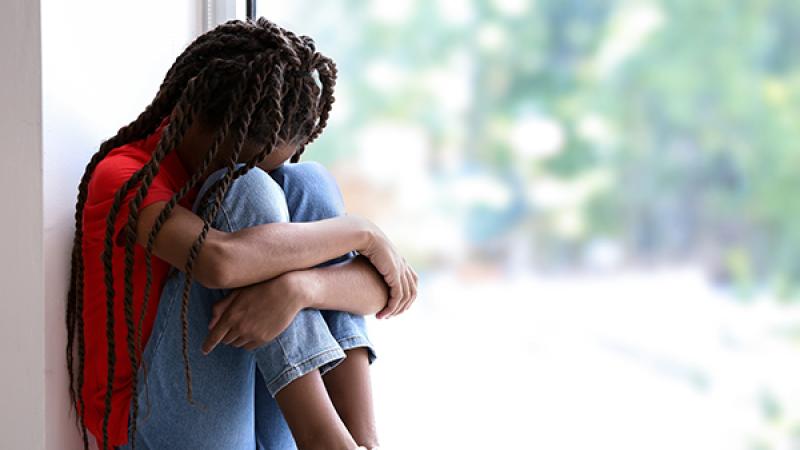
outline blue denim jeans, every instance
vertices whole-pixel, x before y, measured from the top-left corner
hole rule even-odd
[[[364,317],[342,311],[303,309],[277,338],[253,351],[221,344],[206,356],[201,353],[201,345],[207,335],[212,306],[228,294],[228,290],[209,289],[195,282],[191,286],[188,316],[189,349],[194,405],[187,403],[182,353],[181,296],[184,274],[174,269],[165,282],[152,332],[142,355],[147,367],[147,384],[145,388],[143,367],[139,368],[137,448],[155,450],[206,449],[245,450],[257,449],[272,450],[297,449],[294,440],[274,398],[277,392],[298,377],[318,368],[323,375],[345,359],[344,350],[366,346],[371,364],[377,356],[368,337]],[[340,191],[333,177],[322,165],[314,162],[303,162],[284,165],[268,173],[256,167],[231,185],[212,227],[228,232],[265,223],[314,221],[345,214]],[[223,175],[225,168],[208,176],[192,209],[200,211],[199,201],[212,183]],[[339,263],[355,256],[354,251],[320,265]],[[119,449],[130,449],[128,443]]]

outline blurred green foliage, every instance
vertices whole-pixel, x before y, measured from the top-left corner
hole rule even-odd
[[[699,261],[721,281],[736,285],[745,293],[766,286],[788,296],[800,275],[800,209],[794,206],[800,187],[799,110],[800,84],[800,2],[789,0],[664,0],[649,2],[620,0],[456,1],[399,1],[378,21],[375,16],[375,3],[351,0],[323,6],[325,19],[313,25],[313,34],[323,51],[332,50],[341,70],[339,86],[348,98],[348,114],[322,137],[323,159],[341,160],[356,150],[358,130],[374,120],[390,120],[422,126],[431,141],[430,172],[444,171],[442,150],[457,145],[460,165],[480,168],[525,198],[528,210],[511,226],[537,236],[536,262],[583,261],[590,246],[599,240],[616,244],[627,262]],[[572,182],[598,172],[606,180],[577,205],[580,224],[567,234],[556,225],[559,208],[539,205],[531,195],[542,178]],[[524,156],[509,137],[518,121],[530,114],[556,122],[563,137],[553,154]],[[430,74],[443,69],[444,87],[451,76],[455,91],[441,97],[431,90]],[[465,80],[468,88],[465,102],[447,102]],[[515,176],[525,181],[521,188],[507,181]]]

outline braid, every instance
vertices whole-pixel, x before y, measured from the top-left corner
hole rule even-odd
[[[231,20],[196,38],[178,58],[173,66],[167,74],[167,79],[174,74],[174,70],[186,62],[195,59],[201,60],[207,57],[224,53],[238,52],[243,53],[261,53],[265,47],[275,49],[293,65],[299,66],[302,60],[297,56],[292,44],[284,35],[287,31],[260,17],[255,23],[236,20]]]
[[[322,58],[317,68],[322,86],[322,88],[319,111],[319,119],[313,130],[306,141],[302,143],[295,154],[291,159],[292,163],[298,162],[307,145],[314,141],[322,132],[326,126],[335,98],[333,94],[337,76],[337,68],[333,60],[326,58]]]
[[[306,145],[314,141],[322,132],[326,126],[330,115],[335,98],[333,94],[336,82],[338,70],[334,61],[327,59],[321,63],[319,70],[322,87],[321,101],[322,103],[320,109],[319,120],[313,132],[309,137]]]
[[[149,302],[152,285],[152,262],[153,246],[158,233],[176,205],[191,189],[195,187],[218,153],[220,147],[227,136],[228,131],[235,116],[236,107],[240,104],[245,91],[245,85],[242,81],[239,88],[233,94],[233,98],[224,119],[206,156],[200,168],[195,172],[187,183],[176,193],[170,199],[157,217],[149,233],[145,249],[146,277],[143,302],[136,330],[136,348],[138,352],[142,352],[141,343],[141,333],[145,316]],[[145,384],[147,379],[147,367],[143,360],[141,361],[145,376]],[[134,410],[139,407],[136,403]],[[134,422],[136,419],[136,414],[134,414]]]
[[[127,344],[132,370],[132,397],[134,417],[138,416],[138,407],[137,388],[139,359],[134,338],[135,331],[133,317],[133,290],[134,246],[136,242],[136,225],[139,215],[139,207],[160,167],[160,163],[182,138],[204,103],[204,93],[207,97],[209,80],[206,69],[197,76],[191,79],[174,109],[169,122],[150,161],[140,170],[142,181],[136,195],[129,203],[129,214],[125,230],[127,235],[125,246],[124,291],[124,311],[127,330]],[[107,268],[111,271],[111,249],[109,245],[113,242],[114,222],[119,206],[116,202],[125,198],[130,187],[125,185],[117,193],[109,218],[114,217],[107,224],[106,251],[103,256]],[[104,418],[104,435],[110,413],[113,376],[113,364],[110,363],[108,387],[106,398],[106,412]],[[134,420],[131,430],[131,438],[132,448],[135,449],[135,435],[137,424]],[[113,313],[110,317],[109,327],[113,329]],[[113,288],[107,298],[113,300]],[[110,362],[112,348],[109,346]],[[114,337],[112,329],[110,336]]]
[[[227,163],[227,170],[222,182],[216,190],[214,202],[208,211],[203,214],[204,225],[200,234],[196,239],[191,248],[184,269],[185,275],[183,287],[181,312],[182,330],[182,346],[185,376],[187,385],[187,400],[193,404],[191,377],[191,370],[189,365],[188,344],[188,304],[195,260],[207,236],[211,222],[215,218],[226,193],[229,187],[238,157],[241,152],[256,105],[259,101],[263,90],[264,79],[261,73],[254,73],[255,60],[248,65],[247,75],[254,74],[254,80],[252,88],[252,94],[243,104],[234,137],[232,154]]]
[[[98,164],[110,151],[119,146],[145,137],[157,128],[160,120],[168,112],[174,96],[178,93],[178,83],[165,83],[161,86],[159,94],[135,120],[126,126],[119,129],[116,135],[103,142],[98,151],[91,158],[85,169],[79,185],[75,217],[75,233],[71,261],[71,272],[67,302],[67,345],[66,349],[70,399],[71,403],[78,413],[84,449],[88,449],[88,437],[83,412],[85,407],[82,392],[84,377],[84,366],[85,352],[83,310],[83,272],[84,268],[82,247],[83,231],[83,212],[88,193],[89,180]],[[78,343],[78,355],[77,380],[75,380],[75,370],[73,360],[73,348],[76,331]]]
[[[271,113],[271,116],[267,117],[268,129],[273,131],[268,136],[262,151],[254,157],[243,166],[236,169],[232,175],[231,182],[237,179],[253,168],[270,153],[278,141],[280,132],[284,119],[281,109],[281,103],[283,95],[283,65],[276,64],[270,74],[270,85],[273,91],[264,95],[263,101],[271,103],[264,108]],[[216,192],[223,180],[219,178],[205,193],[198,204],[205,205],[212,193]]]
[[[136,119],[103,143],[87,164],[78,188],[69,290],[66,309],[67,340],[66,351],[70,400],[79,417],[84,449],[88,449],[83,391],[85,366],[84,293],[83,215],[89,192],[90,181],[99,163],[116,148],[151,135],[166,117],[170,118],[150,160],[117,189],[107,215],[101,257],[105,290],[107,355],[108,365],[102,427],[103,449],[109,446],[108,424],[111,416],[114,375],[116,365],[115,332],[115,290],[113,260],[115,225],[124,200],[133,188],[137,191],[128,204],[128,215],[124,228],[124,279],[123,306],[128,357],[133,370],[131,445],[135,449],[138,412],[138,366],[142,365],[147,390],[147,367],[143,360],[142,330],[153,283],[152,261],[155,239],[177,204],[198,184],[219,155],[223,143],[232,136],[232,151],[225,164],[226,174],[208,189],[200,202],[204,226],[191,248],[186,262],[181,311],[183,360],[189,402],[193,404],[188,349],[188,303],[195,261],[232,182],[252,169],[282,142],[299,142],[300,146],[291,160],[296,162],[306,145],[318,137],[327,122],[333,101],[336,67],[331,60],[316,52],[313,40],[306,36],[298,36],[260,17],[257,21],[230,21],[196,38],[173,63],[152,102]],[[145,248],[145,288],[139,318],[134,320],[134,283],[136,232],[141,205],[158,174],[162,160],[180,144],[188,129],[199,117],[201,124],[215,128],[214,138],[201,163],[183,187],[173,195],[159,214],[149,234]],[[248,139],[263,145],[262,149],[241,167],[235,167]],[[312,70],[319,71],[321,90],[310,75]],[[77,344],[77,368],[75,362],[75,340]]]

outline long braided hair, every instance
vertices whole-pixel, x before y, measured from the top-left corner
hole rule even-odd
[[[106,292],[106,335],[108,347],[108,373],[102,433],[105,450],[108,446],[108,431],[116,357],[114,335],[114,305],[115,293],[112,260],[114,226],[123,201],[131,190],[137,190],[129,205],[129,214],[123,233],[125,247],[124,284],[124,316],[127,328],[127,350],[133,370],[132,419],[129,432],[131,447],[135,448],[138,407],[137,384],[142,352],[141,332],[152,284],[151,260],[155,238],[179,201],[195,187],[217,156],[224,140],[231,137],[233,145],[224,176],[209,188],[199,204],[209,206],[200,213],[205,225],[192,246],[184,268],[185,275],[181,306],[183,359],[188,401],[193,404],[191,376],[188,354],[188,304],[194,264],[231,183],[252,169],[281,142],[295,142],[297,146],[290,162],[298,162],[306,145],[315,140],[326,126],[334,99],[333,94],[337,73],[335,62],[316,51],[311,37],[296,35],[263,18],[245,21],[231,20],[196,38],[174,62],[150,105],[132,122],[103,143],[89,161],[79,185],[75,216],[76,225],[71,260],[71,274],[66,311],[67,338],[66,353],[71,404],[77,413],[85,450],[88,446],[83,396],[85,357],[83,306],[84,261],[82,251],[84,206],[87,199],[89,182],[96,167],[114,148],[146,137],[155,131],[165,118],[169,119],[149,162],[131,176],[116,192],[107,217],[102,259]],[[197,120],[216,131],[202,162],[183,187],[172,196],[158,216],[149,234],[145,248],[146,276],[142,309],[137,321],[133,316],[133,294],[134,252],[139,208],[165,157],[179,145],[190,126]],[[261,150],[238,168],[237,163],[246,141],[258,144]],[[312,75],[315,70],[318,75],[320,88]]]

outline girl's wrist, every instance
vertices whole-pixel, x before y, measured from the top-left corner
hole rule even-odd
[[[320,292],[320,279],[316,276],[314,268],[308,269],[291,271],[281,275],[281,279],[288,296],[295,302],[299,309],[310,308],[317,308],[321,305]]]
[[[353,221],[353,226],[355,233],[355,244],[353,249],[363,254],[367,255],[374,246],[376,235],[376,228],[374,224],[365,218],[355,215],[349,215],[345,216],[349,218]]]

